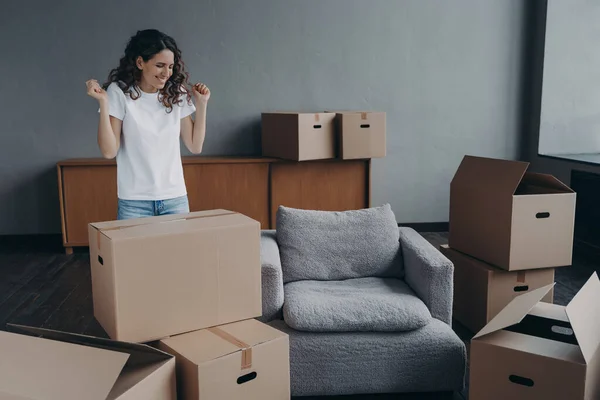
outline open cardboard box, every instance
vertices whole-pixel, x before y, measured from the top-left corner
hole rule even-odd
[[[508,271],[568,266],[572,263],[576,194],[567,186],[551,175],[527,171],[530,163],[524,162],[471,156],[467,155],[463,159],[451,183],[450,192],[450,212],[449,243],[450,247]]]
[[[176,400],[176,361],[173,356],[147,345],[119,342],[106,339],[25,326],[8,324],[15,332],[0,331],[0,400]]]
[[[600,282],[595,272],[566,307],[539,301],[552,289],[554,283],[515,298],[472,339],[470,347],[470,373],[469,400],[541,399],[548,400],[591,400],[600,398]]]
[[[178,392],[182,400],[220,400],[231,399],[260,400],[288,400],[290,396],[289,339],[287,334],[254,319],[250,319],[174,336],[160,341],[156,347],[176,356]]]
[[[182,214],[95,223],[89,223],[90,257],[94,315],[111,339],[130,342],[145,343],[176,334],[244,319],[259,317],[262,313],[260,246],[260,223],[240,213],[218,209]]]

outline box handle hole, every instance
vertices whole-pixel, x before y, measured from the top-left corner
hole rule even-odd
[[[533,387],[535,382],[531,379],[515,375],[509,375],[509,380],[513,383],[529,387]]]
[[[257,377],[257,373],[255,372],[251,372],[251,373],[238,377],[237,382],[238,384],[242,384],[255,379]]]
[[[518,286],[515,286],[514,289],[515,292],[525,292],[529,290],[529,289],[528,285],[522,285]]]
[[[370,128],[370,124],[362,124],[361,123],[360,128]]]
[[[539,219],[543,219],[551,217],[549,212],[540,212],[536,214],[536,218]]]
[[[315,129],[319,129],[323,126],[321,125],[313,125],[313,128]]]
[[[98,256],[98,261],[102,266],[103,264],[103,259],[99,254]]]
[[[573,336],[574,332],[573,330],[567,327],[553,326],[552,325],[551,330],[554,334],[555,333],[567,336]]]

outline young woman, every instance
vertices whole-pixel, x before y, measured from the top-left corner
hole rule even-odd
[[[124,219],[189,212],[189,207],[180,153],[180,137],[191,153],[197,154],[201,153],[205,137],[206,110],[210,92],[206,85],[198,83],[189,88],[188,75],[181,57],[181,52],[172,37],[156,30],[142,30],[130,38],[119,66],[111,71],[107,82],[101,86],[93,79],[86,82],[87,94],[99,102],[98,144],[104,158],[117,158],[118,219]]]

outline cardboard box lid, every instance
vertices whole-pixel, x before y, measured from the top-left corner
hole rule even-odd
[[[451,186],[460,186],[466,189],[477,188],[486,192],[488,197],[500,197],[514,194],[526,171],[529,166],[527,162],[488,158],[476,156],[465,155],[456,172],[451,182]]]
[[[595,271],[588,280],[565,308],[566,314],[585,360],[589,364],[596,353],[600,344],[600,281]],[[520,322],[552,288],[555,284],[553,283],[516,297],[482,329],[472,338],[475,339],[503,329]]]
[[[242,214],[227,210],[211,210],[207,211],[194,212],[182,215],[183,214],[168,215],[150,218],[142,218],[130,220],[111,221],[96,223],[89,223],[101,234],[112,240],[146,237],[168,234],[174,234],[209,229],[244,225],[249,223],[258,224],[258,222]]]
[[[566,193],[573,193],[575,191],[552,175],[533,172],[527,171],[524,176],[523,180],[528,184],[546,189],[545,191],[550,188],[556,191]]]
[[[150,217],[152,218],[145,217],[123,220],[119,220],[95,222],[89,224],[99,230],[108,230],[114,228],[124,228],[132,226],[152,224],[182,219],[182,216],[188,217],[206,217],[217,216],[223,214],[228,214],[235,213],[232,210],[218,209],[192,212],[185,214],[174,214]]]
[[[461,187],[466,190],[475,190],[484,192],[487,198],[496,199],[517,194],[517,190],[524,178],[531,184],[537,184],[544,189],[552,188],[561,192],[573,193],[573,190],[560,181],[552,175],[531,172],[527,171],[531,163],[520,161],[490,158],[477,156],[465,155],[456,172],[451,182],[451,186]]]
[[[255,347],[261,344],[287,336],[286,334],[254,319],[250,319],[200,330],[179,335],[161,340],[166,345],[192,362],[196,365],[200,365],[207,362],[238,352]]]
[[[161,351],[142,344],[128,343],[40,328],[11,324],[6,325],[23,334],[0,331],[0,387],[17,399],[23,398],[29,400],[79,400],[84,398],[91,400],[105,400],[109,394],[126,364],[134,367],[135,357],[131,353],[146,354],[145,363],[148,359],[165,360],[173,357]]]

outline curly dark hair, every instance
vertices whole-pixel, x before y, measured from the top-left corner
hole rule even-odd
[[[141,72],[136,65],[137,58],[141,57],[146,62],[163,50],[167,49],[173,52],[174,56],[173,73],[165,85],[160,91],[159,98],[169,113],[174,105],[182,102],[181,96],[185,96],[187,101],[191,102],[189,75],[185,69],[185,65],[181,57],[181,52],[173,38],[155,29],[140,30],[129,39],[123,56],[120,60],[118,67],[111,70],[106,83],[101,86],[106,90],[111,83],[116,82],[123,91],[134,100],[142,96],[136,84],[141,80]]]

